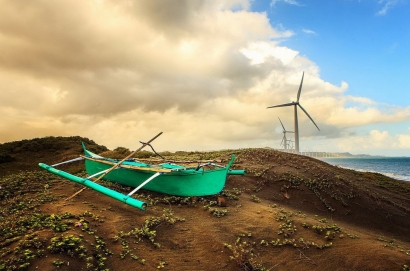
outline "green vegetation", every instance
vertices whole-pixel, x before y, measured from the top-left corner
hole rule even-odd
[[[233,245],[227,244],[229,243],[224,243],[224,247],[228,248],[231,251],[232,255],[230,258],[233,261],[239,266],[240,270],[248,271],[249,270],[267,271],[271,270],[258,261],[258,255],[254,251],[256,246],[255,242],[243,241],[239,236],[237,240]]]
[[[183,218],[175,217],[174,212],[170,209],[164,209],[162,215],[157,217],[151,217],[145,220],[144,224],[139,228],[135,228],[129,232],[125,232],[121,231],[112,239],[116,242],[120,242],[122,246],[122,251],[120,255],[120,259],[124,259],[132,250],[130,247],[131,240],[133,244],[137,244],[145,240],[149,240],[151,244],[153,244],[155,248],[160,248],[161,244],[155,241],[157,231],[155,229],[161,225],[167,227],[171,226],[178,222],[182,222],[185,220]],[[131,257],[136,260],[140,260],[143,265],[146,261],[132,254],[131,253]]]
[[[80,234],[63,234],[64,232],[80,230],[74,226],[81,222],[81,231],[85,231],[92,236],[95,232],[88,227],[86,218],[90,217],[95,222],[99,217],[87,211],[78,216],[74,214],[66,212],[60,214],[44,213],[39,209],[42,205],[56,200],[48,191],[56,182],[51,180],[53,177],[47,173],[38,171],[9,175],[0,180],[0,197],[1,201],[0,210],[1,214],[0,223],[0,270],[26,270],[37,259],[44,257],[47,251],[53,254],[62,254],[87,261],[86,266],[95,270],[105,270],[106,255],[112,254],[107,248],[101,237],[93,236],[94,241],[87,240]],[[42,232],[44,229],[54,236],[40,238],[38,232]],[[58,259],[52,262],[57,268],[65,264],[64,260]]]

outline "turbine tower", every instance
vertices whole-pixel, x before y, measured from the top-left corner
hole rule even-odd
[[[283,130],[283,138],[281,144],[281,145],[283,144],[285,151],[289,145],[289,140],[287,140],[286,135],[287,132],[290,133],[295,133],[292,131],[287,131],[285,128],[279,117],[278,118],[282,126]]]
[[[284,107],[289,106],[294,106],[294,125],[295,141],[295,145],[296,153],[299,154],[299,133],[298,124],[297,107],[299,106],[303,111],[310,119],[320,132],[319,128],[314,121],[304,108],[303,108],[299,102],[300,97],[301,93],[304,75],[304,72],[303,72],[301,81],[297,96],[297,98],[296,102],[294,102],[278,105],[267,107],[268,108]]]

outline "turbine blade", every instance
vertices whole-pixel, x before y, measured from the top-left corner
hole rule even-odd
[[[269,108],[282,107],[289,106],[297,104],[293,102],[291,103],[289,103],[278,105],[267,107],[267,110]]]
[[[279,117],[278,118],[283,128],[283,132],[284,130],[286,132],[285,128]]]
[[[305,113],[310,119],[317,128],[320,132],[320,130],[319,127],[318,127],[312,118],[303,107],[299,104],[298,103],[299,106]]]
[[[303,72],[301,81],[297,96],[297,101],[298,103],[300,98],[302,87],[304,75],[304,72]]]

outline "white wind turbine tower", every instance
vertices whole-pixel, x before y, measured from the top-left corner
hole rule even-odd
[[[279,117],[278,118],[282,126],[283,130],[283,138],[281,144],[281,145],[283,144],[285,151],[289,145],[289,143],[287,143],[291,140],[287,140],[286,135],[287,132],[290,133],[295,133],[292,131],[287,131],[285,128]]]
[[[298,121],[297,110],[297,106],[299,106],[303,111],[310,119],[320,132],[319,128],[314,121],[307,112],[301,105],[299,102],[300,97],[301,93],[304,75],[304,72],[303,72],[301,81],[297,96],[297,100],[298,101],[289,103],[278,105],[267,107],[268,108],[284,107],[289,106],[294,106],[294,125],[295,141],[295,145],[296,153],[299,154],[299,136]]]

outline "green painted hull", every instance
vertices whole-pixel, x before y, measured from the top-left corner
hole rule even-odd
[[[228,167],[212,170],[203,170],[202,168],[197,171],[194,169],[188,169],[166,173],[160,175],[145,185],[143,189],[176,196],[204,196],[217,194],[222,190],[225,184],[229,169]],[[114,182],[132,187],[137,187],[157,172],[152,171],[138,170],[124,168],[120,168],[112,171],[103,177],[104,180]],[[93,160],[86,159],[85,164],[86,170],[89,176],[110,168],[115,164],[110,165]]]

